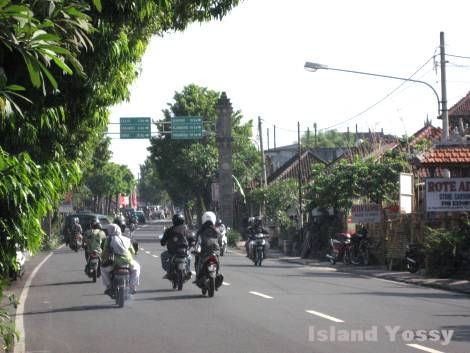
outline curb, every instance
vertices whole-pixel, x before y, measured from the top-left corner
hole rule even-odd
[[[413,285],[438,289],[470,295],[470,282],[465,280],[455,281],[457,282],[466,281],[469,288],[457,288],[451,285],[453,284],[431,282],[434,281],[445,281],[445,279],[421,278],[416,277],[412,278],[402,278],[391,275],[393,274],[381,273],[369,273],[351,268],[347,268],[342,266],[338,267],[328,266],[323,266],[336,269],[336,272],[351,273],[370,278],[377,278],[402,283],[412,284]],[[311,266],[314,264],[321,264],[321,262],[313,260],[311,261],[305,261],[301,259],[278,258],[277,260],[291,263],[300,264],[307,266]],[[401,274],[405,274],[407,272],[398,272]]]

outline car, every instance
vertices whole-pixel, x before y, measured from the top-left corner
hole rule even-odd
[[[137,218],[139,224],[145,224],[146,222],[145,215],[143,211],[135,211],[135,215]]]
[[[79,219],[79,222],[82,228],[83,232],[91,228],[91,222],[95,221],[99,222],[105,231],[107,226],[111,223],[106,215],[99,214],[95,213],[90,213],[80,212],[78,213],[74,213],[67,216],[65,220],[64,231],[64,235],[69,228],[71,227],[72,221],[75,217]]]

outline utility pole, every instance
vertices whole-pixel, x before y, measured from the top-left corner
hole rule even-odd
[[[269,128],[267,128],[267,148],[269,151],[270,147],[270,139]]]
[[[446,79],[446,70],[445,63],[446,65],[445,56],[445,49],[444,32],[440,32],[440,50],[441,72],[441,114],[443,126],[443,142],[447,142],[449,138],[449,126],[448,115],[447,102]]]
[[[302,203],[302,181],[301,176],[302,178],[301,167],[301,149],[300,128],[300,122],[298,122],[298,189],[299,197],[298,195],[299,201],[299,220],[298,218],[299,229],[303,229],[303,222]],[[316,129],[316,125],[315,123],[315,127]]]
[[[350,145],[350,130],[348,125],[347,130],[347,146],[349,149]]]
[[[314,126],[314,147],[317,148],[317,125],[315,121]]]
[[[274,149],[276,149],[276,125],[274,125]]]
[[[263,137],[262,126],[261,117],[258,117],[258,124],[260,143],[260,147],[262,166],[261,187],[264,189],[268,188],[267,187],[267,179],[266,168],[264,151],[263,144]],[[266,208],[265,202],[266,202],[264,198],[263,201],[261,209],[260,216],[264,217]]]
[[[310,129],[308,126],[307,130],[306,143],[307,148],[311,148],[310,145]]]

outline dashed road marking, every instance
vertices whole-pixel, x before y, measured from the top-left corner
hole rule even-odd
[[[263,294],[258,292],[252,291],[249,292],[249,293],[254,295],[262,297],[266,299],[272,299],[274,298],[268,295]]]
[[[225,282],[221,283],[226,286],[230,286],[232,284]]]
[[[140,250],[142,251],[146,250],[144,248],[140,247]]]
[[[157,258],[159,257],[156,255],[152,255],[152,257]]]
[[[444,352],[430,348],[417,344],[407,344],[407,346],[417,349],[427,352],[432,353],[444,353]]]
[[[149,251],[145,251],[145,253],[150,255],[152,253]]]
[[[311,310],[306,310],[306,312],[311,314],[314,315],[330,320],[334,322],[341,323],[345,322],[344,321],[340,319],[315,311]]]

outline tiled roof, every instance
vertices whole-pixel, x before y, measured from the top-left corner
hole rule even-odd
[[[271,184],[281,180],[285,180],[293,178],[298,179],[298,173],[299,169],[298,152],[280,168],[276,170],[273,174],[269,175],[267,183]],[[310,181],[311,177],[311,170],[313,165],[319,163],[326,164],[322,160],[317,157],[309,150],[303,152],[300,159],[301,171],[301,176],[302,182],[306,182]]]
[[[410,146],[414,146],[418,143],[422,141],[423,139],[434,140],[440,140],[442,136],[442,129],[438,127],[437,128],[435,127],[431,124],[427,124],[411,136],[409,143]]]
[[[434,148],[417,157],[419,162],[422,166],[431,165],[440,166],[447,165],[452,165],[459,164],[457,165],[468,164],[470,167],[470,146],[440,146]]]
[[[470,91],[469,93],[453,106],[449,109],[448,114],[449,118],[451,118],[470,117]]]

